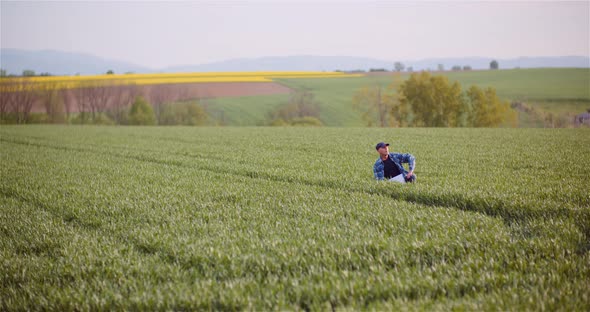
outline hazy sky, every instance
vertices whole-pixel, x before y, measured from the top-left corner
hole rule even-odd
[[[442,57],[482,56],[500,58],[533,56],[590,55],[590,1],[566,2],[509,2],[505,1],[485,2],[478,1],[450,2],[348,1],[203,1],[178,2],[122,1],[110,2],[14,2],[1,0],[1,47],[32,50],[47,49],[89,53],[105,58],[122,60],[154,68],[185,64],[198,64],[235,58],[296,55],[353,56],[371,57],[389,61]]]

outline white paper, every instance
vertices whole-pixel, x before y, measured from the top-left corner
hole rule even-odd
[[[403,174],[400,174],[396,176],[389,179],[388,181],[402,183],[406,183]]]

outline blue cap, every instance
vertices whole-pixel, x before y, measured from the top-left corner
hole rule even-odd
[[[389,146],[389,143],[379,142],[378,144],[377,142],[376,149],[377,150],[384,147]]]

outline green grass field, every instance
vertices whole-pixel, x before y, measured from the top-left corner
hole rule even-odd
[[[589,311],[590,305],[590,132],[586,129],[425,129],[299,128],[89,127],[67,126],[1,126],[0,131],[0,279],[1,310],[360,310],[546,310]],[[392,144],[392,151],[410,152],[416,157],[418,182],[409,186],[372,180],[372,166],[377,156],[373,145],[382,139]]]
[[[556,113],[580,113],[590,108],[590,69],[516,69],[512,70],[452,72],[439,73],[449,77],[449,81],[458,81],[465,90],[472,85],[477,85],[481,87],[494,87],[502,99],[512,101],[523,101],[546,111]],[[292,88],[307,88],[312,90],[321,105],[321,118],[326,126],[360,126],[364,125],[358,113],[352,109],[352,96],[356,90],[366,85],[379,84],[383,86],[389,85],[392,80],[392,75],[349,78],[282,79],[276,81]],[[211,107],[226,110],[226,117],[232,120],[227,124],[234,125],[259,125],[271,110],[279,105],[287,102],[288,96],[255,96],[251,97],[223,98],[213,100]],[[403,78],[408,77],[409,73],[402,73]]]
[[[207,100],[208,106],[207,110],[212,118],[209,122],[213,125],[217,124],[221,125],[244,126],[252,126],[265,125],[268,121],[268,113],[283,104],[288,102],[289,94],[279,94],[277,95],[255,96],[232,98],[220,98]]]

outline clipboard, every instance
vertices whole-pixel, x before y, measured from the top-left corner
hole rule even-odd
[[[389,179],[388,181],[393,182],[402,183],[406,183],[405,179],[403,174],[400,174],[396,176]]]

